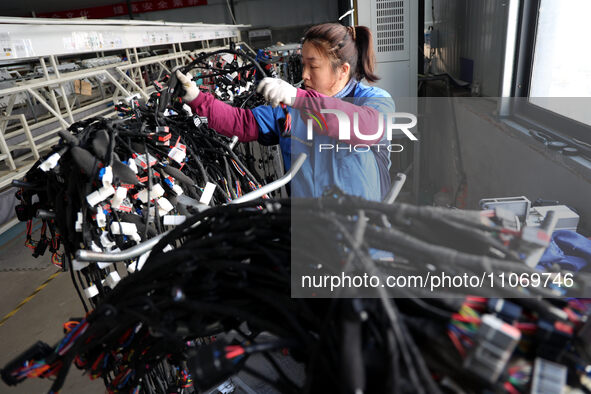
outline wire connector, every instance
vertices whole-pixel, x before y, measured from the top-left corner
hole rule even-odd
[[[535,359],[531,382],[531,393],[558,394],[564,393],[567,381],[567,367],[562,365],[551,362],[538,357]]]
[[[110,185],[108,186],[104,186],[97,190],[87,195],[86,199],[89,204],[94,207],[99,203],[103,201],[115,193],[115,189]]]
[[[53,154],[39,165],[39,167],[43,172],[47,172],[56,167],[58,162],[62,158],[60,154],[56,152],[56,153]]]
[[[471,350],[463,364],[464,368],[475,374],[485,381],[492,384],[498,380],[521,337],[520,331],[516,328],[504,322],[495,316],[488,314],[482,316],[481,324],[476,337],[476,343]]]

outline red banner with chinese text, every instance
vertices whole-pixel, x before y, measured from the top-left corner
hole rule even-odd
[[[128,15],[128,8],[126,3],[119,3],[111,5],[55,12],[41,13],[37,14],[38,17],[57,18],[72,18],[85,17],[91,19],[99,19],[117,16]],[[180,8],[207,5],[207,0],[149,0],[131,3],[132,13],[136,14]]]

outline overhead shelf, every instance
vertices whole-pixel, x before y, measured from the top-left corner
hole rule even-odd
[[[0,37],[0,61],[5,60],[23,59],[54,55],[58,56],[103,51],[150,46],[155,45],[178,44],[189,42],[231,38],[240,39],[240,30],[250,25],[233,25],[193,23],[195,24],[145,21],[59,19],[49,18],[15,18],[1,17],[0,22],[3,27]]]
[[[154,89],[150,81],[159,80],[164,73],[170,74],[172,69],[191,60],[191,50],[211,51],[240,41],[240,31],[249,25],[232,25],[192,23],[173,23],[148,21],[17,18],[0,17],[1,28],[0,37],[0,80],[0,110],[0,189],[8,185],[11,180],[22,176],[48,148],[58,140],[58,131],[67,130],[72,123],[95,116],[117,116],[113,104],[137,95],[147,100]],[[87,87],[84,93],[75,91],[75,81]],[[64,63],[59,63],[63,56],[68,57]],[[201,41],[201,45],[189,44]]]

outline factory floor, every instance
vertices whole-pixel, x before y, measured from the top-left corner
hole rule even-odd
[[[85,312],[71,282],[69,272],[62,272],[51,264],[49,252],[36,259],[31,256],[32,251],[24,246],[25,234],[25,224],[19,224],[0,236],[0,368],[39,340],[53,345],[63,337],[62,324],[71,317],[83,317]],[[92,394],[105,393],[104,383],[100,380],[91,380],[79,370],[73,367],[68,375],[64,386],[60,393],[79,393]],[[44,379],[29,379],[16,386],[10,387],[0,381],[0,394],[35,394],[47,393],[51,386],[51,381]],[[23,305],[17,310],[18,305]]]
[[[60,273],[16,313],[0,326],[0,367],[4,365],[39,340],[52,345],[63,337],[62,325],[69,317],[84,316],[84,311],[70,281],[68,273]],[[36,288],[47,280],[57,269],[48,266],[44,270],[13,272],[0,272],[0,315],[4,316],[13,310],[19,303],[30,295]],[[69,374],[64,387],[59,393],[84,393],[89,394],[104,393],[105,389],[102,380],[91,381],[88,377],[82,375],[82,371],[72,368]],[[14,387],[10,387],[0,382],[0,393],[15,394],[48,393],[51,383],[47,379],[29,379]]]
[[[39,340],[54,346],[63,336],[62,324],[72,317],[83,317],[85,312],[72,284],[69,272],[62,272],[51,264],[49,251],[38,258],[31,257],[32,251],[24,246],[26,230],[24,223],[20,223],[11,229],[0,235],[0,369]],[[106,392],[102,379],[91,380],[73,365],[59,394],[101,394]],[[52,382],[46,379],[26,379],[18,385],[10,387],[0,380],[0,394],[42,394],[48,392]],[[235,393],[254,394],[258,393],[273,394],[278,392],[264,383],[247,375],[242,373],[232,378]],[[303,381],[303,368],[287,357],[279,355],[276,359],[295,381]],[[262,357],[254,357],[248,363],[268,377],[274,378],[277,374]],[[33,225],[33,239],[38,238],[40,223]],[[220,392],[214,388],[209,393]]]

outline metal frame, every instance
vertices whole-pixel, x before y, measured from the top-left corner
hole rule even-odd
[[[548,134],[554,139],[575,147],[591,157],[591,127],[572,119],[531,103],[528,99],[530,93],[531,77],[537,29],[538,16],[541,0],[512,0],[508,19],[517,19],[515,31],[512,37],[509,22],[507,42],[513,42],[514,51],[506,50],[502,92],[502,97],[499,101],[498,111],[500,116],[506,117],[526,127],[542,131]],[[518,10],[511,12],[517,6]]]
[[[28,59],[37,59],[43,73],[40,78],[18,82],[15,86],[0,90],[0,98],[7,98],[7,105],[0,114],[0,164],[4,162],[8,170],[0,170],[0,188],[7,186],[13,179],[24,175],[44,151],[58,141],[57,131],[68,128],[73,122],[97,115],[116,115],[109,104],[136,94],[147,100],[155,88],[144,81],[143,70],[148,69],[161,76],[163,72],[170,73],[173,67],[191,60],[189,52],[183,48],[182,43],[201,42],[204,50],[212,51],[220,48],[211,48],[209,40],[220,39],[224,44],[239,40],[241,31],[249,25],[194,24],[147,21],[54,19],[0,17],[0,22],[5,33],[0,62],[9,64]],[[127,61],[60,74],[58,56],[97,53],[97,57],[105,56],[105,51],[118,51]],[[68,84],[80,79],[95,81],[100,95],[96,95],[82,103],[78,96],[67,93]],[[170,53],[141,59],[137,48],[170,46]],[[29,118],[18,110],[19,105],[28,105],[34,113]],[[35,113],[36,101],[46,112],[42,114]],[[14,142],[14,138],[24,134],[24,141]],[[26,94],[26,100],[17,102],[17,96]],[[24,151],[18,158],[14,156],[15,150]],[[38,128],[51,129],[39,132]],[[48,70],[47,59],[52,70]]]
[[[174,45],[173,53],[140,59],[137,54],[137,48],[131,48],[133,56],[129,56],[130,50],[126,50],[128,61],[89,69],[60,74],[58,70],[58,58],[53,55],[49,56],[50,65],[55,72],[52,76],[49,72],[45,60],[42,56],[39,61],[43,70],[43,78],[25,81],[16,86],[0,90],[0,97],[8,97],[8,104],[5,110],[0,116],[0,162],[5,162],[8,169],[0,175],[0,188],[5,187],[14,179],[23,175],[39,158],[41,152],[58,141],[57,132],[68,128],[72,123],[91,116],[102,115],[111,112],[111,116],[116,114],[109,104],[139,93],[146,100],[155,89],[150,85],[147,86],[142,75],[142,70],[148,67],[156,67],[156,72],[171,72],[166,63],[180,64],[190,60],[190,52]],[[101,95],[81,106],[77,99],[70,100],[66,91],[65,85],[74,81],[84,79],[97,79]],[[40,120],[35,113],[35,119],[27,119],[24,114],[13,114],[17,94],[25,93],[40,104],[49,113],[49,118]],[[34,135],[33,131],[41,127],[56,123],[56,127],[39,135]],[[9,140],[21,134],[25,135],[25,142],[13,143]],[[16,160],[13,154],[13,150],[30,150]],[[106,98],[105,89],[111,86],[114,90],[110,98]],[[222,49],[222,47],[209,47],[202,50],[211,51]],[[20,127],[14,127],[15,120],[20,122]],[[107,81],[107,85],[100,82],[101,78]],[[83,115],[93,109],[92,115]],[[56,90],[61,97],[55,95]],[[78,108],[73,108],[76,103]]]
[[[78,54],[101,51],[122,50],[133,48],[161,45],[173,45],[182,43],[220,39],[239,39],[240,31],[250,25],[235,25],[192,23],[179,23],[148,21],[122,20],[86,20],[43,18],[20,18],[0,17],[0,23],[8,37],[3,43],[3,48],[11,48],[10,52],[3,52],[4,59],[18,59],[44,57],[54,55]]]

